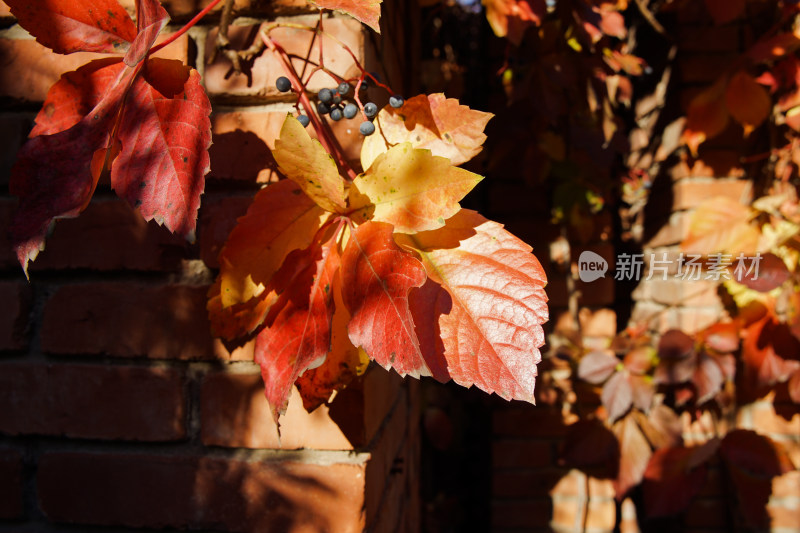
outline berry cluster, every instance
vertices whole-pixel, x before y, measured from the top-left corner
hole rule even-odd
[[[359,109],[355,102],[346,102],[346,98],[353,88],[348,82],[343,82],[333,89],[323,88],[317,94],[318,101],[316,109],[320,115],[330,115],[331,120],[336,122],[343,119],[353,119],[358,113]],[[375,131],[375,126],[371,120],[378,114],[378,106],[372,102],[367,102],[362,109],[364,115],[368,120],[363,121],[359,127],[360,133],[365,136],[372,135]],[[287,77],[281,76],[276,81],[276,88],[283,93],[292,90],[292,83]],[[393,108],[401,108],[404,103],[403,97],[399,95],[392,95],[388,101]],[[307,115],[299,114],[297,119],[305,128],[311,121]],[[360,90],[367,90],[367,81],[361,81]]]

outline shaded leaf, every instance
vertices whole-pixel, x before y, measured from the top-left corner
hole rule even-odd
[[[736,281],[749,288],[761,292],[768,292],[782,285],[791,275],[791,273],[783,260],[771,252],[768,252],[760,255],[757,273],[754,268],[751,276],[745,275],[735,276]]]
[[[279,415],[285,412],[292,387],[297,379],[306,369],[320,366],[330,348],[331,338],[331,323],[334,301],[332,286],[334,275],[341,264],[335,234],[329,241],[311,252],[315,260],[286,286],[283,296],[285,303],[274,319],[256,336],[255,349],[255,362],[259,364],[265,385],[265,394],[270,404],[276,423]]]
[[[747,55],[756,62],[773,61],[792,53],[800,46],[800,39],[794,34],[789,32],[774,34],[768,34],[755,43],[749,50]]]
[[[544,288],[546,278],[540,263],[531,253],[531,248],[495,222],[488,221],[473,211],[463,210],[447,221],[444,232],[450,226],[458,228],[473,226],[475,235],[461,241],[459,248],[436,249],[436,235],[440,230],[411,235],[398,236],[398,241],[419,251],[429,276],[443,287],[451,298],[451,309],[438,317],[444,354],[435,354],[447,360],[447,369],[453,380],[464,386],[474,385],[487,392],[494,392],[506,399],[518,399],[533,402],[537,363],[542,359],[538,348],[545,342],[542,327],[548,316]]]
[[[507,37],[510,42],[516,45],[520,45],[525,32],[529,27],[541,24],[546,12],[546,0],[481,0],[485,7],[487,19],[497,37]]]
[[[641,483],[652,453],[651,447],[635,420],[633,416],[627,416],[614,424],[613,431],[617,437],[620,447],[620,464],[618,476],[614,483],[617,500],[621,501],[630,489]]]
[[[222,307],[226,307],[245,302],[261,294],[291,251],[308,247],[311,243],[315,233],[320,228],[325,212],[303,193],[295,183],[285,180],[271,185],[259,191],[246,214],[238,220],[219,256]]]
[[[125,9],[115,0],[73,0],[58,2],[47,0],[6,0],[12,13],[17,19],[19,24],[35,37],[38,42],[58,53],[67,54],[79,51],[106,53],[121,53],[126,51],[136,36],[136,27]]]
[[[392,237],[393,229],[390,224],[369,221],[352,231],[342,257],[342,297],[352,316],[348,328],[350,340],[355,346],[364,348],[369,356],[385,368],[393,368],[401,375],[409,374],[415,377],[431,374],[423,358],[415,331],[408,300],[409,291],[414,287],[421,287],[426,279],[425,269],[418,259],[398,246]]]
[[[706,347],[718,353],[729,353],[738,349],[740,342],[739,327],[733,322],[726,322],[724,323],[717,323],[704,330],[700,335]]]
[[[788,385],[788,392],[792,401],[796,403],[800,403],[800,369],[797,369],[792,375],[789,380]]]
[[[728,197],[718,196],[709,199],[700,204],[690,217],[688,235],[681,245],[681,249],[688,252],[701,252],[706,254],[716,252],[732,254],[742,253],[750,254],[756,251],[760,232],[748,222],[752,213],[749,208]]]
[[[305,371],[296,382],[297,387],[303,399],[304,408],[308,411],[312,411],[329,400],[333,392],[345,388],[353,379],[366,371],[369,359],[365,352],[356,348],[350,340],[347,331],[347,325],[352,317],[344,304],[341,293],[341,277],[336,275],[333,283],[334,311],[331,324],[331,348],[322,365]]]
[[[663,333],[659,341],[657,352],[659,359],[668,359],[672,360],[679,359],[683,359],[688,357],[694,352],[694,340],[681,330],[676,329],[672,329]]]
[[[800,363],[787,359],[795,356],[800,352],[800,341],[793,336],[788,326],[778,322],[769,314],[746,328],[742,345],[742,359],[746,384],[756,392],[763,388],[768,387],[785,380],[800,367]]]
[[[414,148],[428,149],[436,156],[447,157],[453,165],[459,165],[471,159],[480,152],[486,137],[483,132],[488,122],[495,115],[471,109],[459,103],[457,99],[447,98],[441,93],[426,95],[419,95],[405,101],[404,105],[398,109],[387,106],[382,109],[374,121],[376,133],[364,139],[361,152],[362,167],[366,170],[379,155],[386,152],[394,145],[410,142]]]
[[[611,423],[623,416],[631,407],[633,402],[634,394],[632,385],[626,372],[617,372],[609,379],[603,387],[601,397],[602,402],[608,413],[608,418]]]
[[[133,103],[124,110],[119,135],[123,148],[111,169],[111,184],[119,196],[138,209],[146,220],[154,220],[173,232],[193,240],[201,195],[204,191],[205,175],[210,169],[208,150],[211,143],[210,104],[202,86],[199,73],[179,61],[154,58],[148,61],[144,75],[135,81],[128,97]]]
[[[642,485],[644,494],[645,511],[648,517],[667,516],[684,512],[695,497],[704,487],[708,472],[707,461],[716,452],[721,442],[717,439],[712,439],[702,446],[692,447],[669,447],[656,450],[651,457],[644,474]]]
[[[613,374],[617,367],[621,362],[613,353],[608,350],[601,351],[597,350],[586,354],[580,361],[577,372],[579,378],[593,384],[601,384]]]
[[[283,174],[300,186],[305,193],[321,207],[328,211],[342,213],[345,209],[344,182],[332,157],[317,140],[311,138],[306,129],[292,115],[287,115],[282,127],[279,138],[276,140],[273,155]]]
[[[687,144],[695,157],[700,144],[722,132],[728,124],[729,116],[724,97],[726,86],[724,77],[713,85],[696,95],[689,104],[687,112],[687,118],[681,140]]]
[[[716,24],[721,25],[732,21],[744,15],[746,0],[705,0],[706,8]]]
[[[458,212],[460,208],[458,202],[483,178],[477,174],[455,167],[445,158],[431,155],[431,151],[412,148],[408,142],[394,147],[377,158],[367,172],[358,176],[352,183],[350,200],[351,218],[358,223],[368,219],[392,224],[396,231],[407,233],[437,229],[445,225],[445,220]]]
[[[587,471],[595,476],[606,478],[613,478],[617,475],[620,459],[620,448],[616,436],[601,421],[594,419],[577,421],[569,426],[565,435],[560,453],[560,463],[569,468],[576,468]]]
[[[743,126],[745,136],[747,136],[768,118],[772,107],[771,100],[765,88],[756,82],[752,76],[743,71],[738,71],[729,81],[725,94],[725,100],[728,110],[733,118]]]
[[[349,15],[370,27],[378,33],[380,33],[379,20],[381,12],[381,4],[382,0],[311,0],[312,3],[322,8],[339,11]]]

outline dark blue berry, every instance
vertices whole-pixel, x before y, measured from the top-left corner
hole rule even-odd
[[[340,104],[342,101],[342,97],[337,91],[333,96],[333,100],[332,100],[334,104]]]
[[[292,86],[291,82],[287,77],[283,76],[276,79],[276,88],[281,92],[287,92],[291,90]]]
[[[356,105],[352,103],[348,103],[343,110],[343,114],[345,118],[350,119],[354,118],[359,110]]]
[[[350,92],[351,88],[350,84],[346,82],[343,82],[338,85],[338,91],[341,96],[345,96]]]
[[[323,102],[319,102],[317,105],[317,110],[319,114],[324,115],[330,112],[331,108],[330,107],[327,103]]]
[[[343,113],[341,107],[337,106],[333,108],[332,108],[330,112],[330,116],[333,121],[338,121],[342,119],[343,115]]]
[[[303,127],[307,127],[309,125],[310,121],[309,117],[306,115],[299,115],[298,114],[297,119]]]
[[[367,80],[365,78],[360,85],[360,90],[365,91],[369,89],[369,84]]]
[[[333,98],[333,95],[330,89],[324,88],[319,91],[318,96],[320,102],[327,103],[331,102]]]
[[[365,121],[360,124],[359,130],[362,135],[367,136],[372,135],[375,131],[375,125],[370,121]]]
[[[402,96],[398,95],[394,95],[389,98],[389,102],[392,108],[399,108],[403,106],[404,104],[404,99]]]
[[[371,118],[375,117],[378,111],[378,108],[376,104],[372,102],[370,102],[364,105],[364,111],[365,115],[369,118]]]

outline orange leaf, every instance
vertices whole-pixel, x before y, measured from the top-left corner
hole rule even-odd
[[[344,182],[332,157],[317,140],[311,138],[306,129],[292,115],[287,115],[273,151],[273,155],[283,174],[297,184],[313,200],[326,211],[343,213],[345,209]]]
[[[381,12],[381,4],[382,0],[311,0],[313,3],[322,8],[339,11],[349,15],[370,27],[378,33],[380,33],[379,20]]]
[[[743,253],[752,253],[756,251],[760,234],[758,230],[749,223],[751,212],[749,208],[730,198],[721,196],[712,198],[702,203],[690,217],[688,235],[681,245],[682,250],[687,252],[707,254],[720,252],[732,254]]]
[[[412,310],[415,314],[415,323],[420,324],[416,316],[426,316],[435,305],[441,342],[423,348],[428,357],[445,359],[447,371],[454,381],[468,387],[474,385],[489,393],[495,392],[505,399],[517,399],[533,402],[537,365],[541,359],[539,349],[544,341],[542,326],[548,315],[544,287],[546,280],[542,266],[531,253],[531,248],[507,231],[498,223],[486,220],[474,211],[463,210],[446,222],[448,226],[471,227],[475,234],[464,239],[455,248],[436,248],[438,230],[400,237],[402,244],[416,249],[423,259],[428,275],[444,290],[424,292],[412,291]]]
[[[358,176],[352,183],[350,206],[352,219],[358,222],[369,219],[392,224],[398,232],[411,233],[443,227],[445,220],[460,210],[458,202],[483,179],[480,175],[452,166],[448,159],[431,155],[431,151],[412,148],[409,142],[392,147],[387,153],[380,155],[365,173]]]
[[[365,138],[361,153],[362,168],[366,170],[379,155],[386,152],[394,145],[409,142],[416,148],[430,149],[433,155],[450,158],[452,165],[459,165],[471,159],[480,152],[486,137],[483,132],[488,122],[494,115],[474,110],[459,104],[457,99],[447,98],[441,93],[426,95],[419,95],[407,100],[401,108],[397,109],[388,106],[381,110],[374,122],[376,129],[375,134]]]
[[[482,2],[486,9],[487,19],[495,34],[499,37],[507,37],[509,41],[516,45],[520,45],[525,32],[530,26],[540,25],[546,13],[546,2],[542,0],[483,0]]]
[[[219,259],[220,264],[221,300],[224,307],[246,302],[262,293],[291,251],[308,247],[326,215],[324,211],[305,195],[295,183],[287,180],[273,184],[259,191],[246,214],[240,218],[222,250]]]
[[[731,79],[726,90],[725,99],[728,110],[733,118],[743,126],[745,136],[748,136],[751,132],[768,118],[772,106],[770,98],[765,88],[756,82],[752,76],[743,71],[738,71]]]
[[[688,145],[692,153],[696,156],[699,145],[706,140],[715,136],[722,132],[728,124],[729,116],[724,97],[726,85],[724,79],[720,79],[713,85],[695,96],[690,103],[687,113],[687,118],[681,141]]]

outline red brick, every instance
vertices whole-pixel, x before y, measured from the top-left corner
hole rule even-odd
[[[22,455],[19,451],[11,449],[0,449],[0,519],[12,519],[19,518],[23,513],[23,483],[22,476],[23,460]]]
[[[493,430],[495,436],[512,437],[535,437],[539,438],[562,437],[566,432],[566,427],[560,410],[537,406],[517,404],[503,409],[496,409],[493,416]]]
[[[691,179],[678,181],[673,187],[673,210],[682,210],[696,207],[708,199],[719,196],[724,196],[742,203],[749,203],[752,192],[752,183],[746,180],[728,179],[723,178],[713,179]]]
[[[601,479],[589,476],[575,468],[563,474],[551,491],[553,498],[570,499],[579,499],[587,497],[601,499],[613,499],[616,493],[611,480],[607,479]]]
[[[541,468],[553,465],[553,445],[551,441],[539,440],[495,439],[492,445],[492,463],[494,468]]]
[[[206,312],[206,286],[171,285],[161,286],[116,282],[67,285],[59,287],[45,305],[41,334],[43,350],[48,353],[70,355],[98,355],[182,359],[209,359],[214,357],[214,348]]]
[[[14,435],[34,434],[88,438],[152,441],[172,441],[185,438],[185,418],[184,379],[181,372],[171,369],[111,366],[73,365],[48,365],[33,363],[6,363],[0,367],[0,431]]]
[[[296,389],[292,391],[287,412],[280,419],[281,436],[279,441],[276,424],[273,419],[270,407],[264,395],[264,386],[260,373],[234,373],[217,372],[207,375],[202,383],[200,400],[201,438],[204,444],[212,446],[255,448],[280,448],[285,449],[308,448],[328,450],[353,449],[352,445],[329,415],[329,408],[324,405],[309,413],[303,408],[302,399]]]
[[[798,502],[797,493],[791,500],[781,501],[771,501],[767,506],[767,511],[770,521],[770,527],[772,531],[788,530],[792,530],[796,531],[800,523],[800,502]]]
[[[284,74],[282,62],[276,54],[266,51],[254,60],[250,76],[233,74],[230,62],[220,54],[205,70],[205,86],[211,96],[249,100],[273,98],[285,98],[275,87],[275,79]],[[325,19],[325,32],[346,44],[358,57],[363,55],[364,40],[361,23],[349,17],[337,17]],[[350,55],[336,42],[326,37],[323,42],[325,57],[325,66],[342,77],[351,78],[360,74]],[[271,37],[283,47],[289,54],[298,58],[306,57],[313,32],[289,28],[279,28],[270,33]],[[248,39],[256,35],[257,26],[231,26],[229,36],[234,47],[243,49],[249,47],[251,43]],[[326,74],[318,72],[307,85],[307,89],[314,92],[335,82]],[[291,23],[314,26],[318,19],[317,15],[293,18]],[[208,58],[216,38],[216,30],[211,30],[206,40],[206,55]],[[319,42],[317,38],[311,53],[312,60],[318,57]],[[303,63],[301,59],[294,59],[295,69],[302,70]]]
[[[583,531],[604,532],[609,532],[613,531],[616,518],[616,507],[613,499],[591,500],[571,498],[553,498],[553,518],[551,523],[554,528],[560,531],[579,532]]]
[[[656,248],[680,243],[688,234],[688,228],[689,216],[687,212],[673,213],[668,221],[659,228],[651,228],[656,232],[645,245],[647,248]]]
[[[797,497],[800,490],[800,470],[795,470],[772,479],[772,497],[781,499],[786,498]]]
[[[41,510],[53,521],[80,524],[235,531],[325,531],[349,533],[363,530],[363,507],[364,464],[305,464],[281,461],[248,461],[178,455],[101,454],[52,452],[44,454],[39,464],[37,480]]]
[[[146,222],[141,215],[124,201],[116,199],[97,199],[92,201],[85,211],[75,218],[56,221],[54,233],[46,239],[44,250],[31,265],[31,272],[51,270],[79,269],[110,270],[137,270],[146,271],[179,269],[182,258],[188,255],[186,241],[153,222]]]
[[[550,501],[546,499],[534,499],[536,500],[514,501],[510,501],[496,500],[492,502],[491,516],[492,530],[499,530],[503,528],[517,528],[522,529],[541,528],[545,528],[549,526],[552,510],[552,506]]]
[[[80,52],[67,55],[56,54],[27,36],[24,31],[17,29],[19,33],[13,36],[20,38],[0,38],[0,55],[3,59],[3,68],[0,72],[0,96],[32,102],[39,102],[43,101],[49,88],[57,81],[63,73],[71,71],[94,59],[111,56],[107,54]],[[185,61],[188,48],[188,37],[185,35],[177,41],[154,56]],[[159,41],[168,38],[169,34],[160,36]]]
[[[8,183],[11,168],[16,160],[16,154],[26,140],[29,133],[33,125],[32,116],[25,114],[4,114],[0,116],[0,184],[4,185]]]
[[[512,470],[494,470],[492,474],[492,497],[498,499],[545,498],[550,497],[550,490],[565,473],[562,469],[547,468],[525,469],[516,468]]]
[[[685,281],[678,278],[668,277],[662,280],[660,272],[654,274],[653,279],[642,281],[633,292],[633,297],[638,301],[649,300],[660,304],[671,305],[695,306],[702,307],[719,305],[720,301],[716,291],[717,283],[710,280]],[[661,259],[661,254],[657,254],[656,258]]]
[[[245,214],[253,199],[253,195],[223,197],[206,195],[202,203],[199,216],[199,223],[198,240],[200,248],[200,259],[210,268],[219,268],[218,256],[230,233],[236,225],[237,219]]]
[[[24,281],[0,281],[0,301],[4,305],[3,313],[0,317],[0,351],[8,351],[24,349],[28,345],[27,332],[32,297],[30,286]]]
[[[774,406],[768,402],[759,402],[754,404],[748,405],[740,409],[740,416],[749,416],[752,423],[752,429],[760,433],[768,435],[775,435],[795,437],[800,436],[800,411],[796,411],[790,415],[786,413],[787,416],[782,416],[776,412]]]

